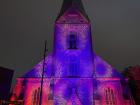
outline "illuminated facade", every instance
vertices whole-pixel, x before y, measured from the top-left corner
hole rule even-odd
[[[122,77],[119,73],[106,62],[97,55],[93,50],[91,34],[91,25],[89,19],[84,10],[81,0],[64,0],[61,11],[55,22],[54,37],[54,47],[52,53],[47,56],[45,62],[45,70],[43,86],[42,105],[133,105],[132,98],[127,86],[127,80]],[[43,60],[38,64],[30,71],[21,77],[17,78],[17,82],[12,94],[11,100],[20,100],[20,99],[24,100],[24,105],[39,105],[40,95],[41,75],[42,77]]]

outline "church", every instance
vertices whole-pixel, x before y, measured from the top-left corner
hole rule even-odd
[[[81,105],[135,105],[134,101],[128,86],[127,83],[128,80],[122,76],[119,72],[104,60],[96,54],[93,49],[94,47],[92,43],[91,24],[89,19],[85,11],[81,0],[64,0],[62,6],[61,10],[55,22],[54,29],[54,44],[52,52],[41,61],[28,72],[22,76],[18,78],[15,86],[12,92],[11,101],[18,101],[23,100],[23,105]],[[42,74],[43,71],[43,76]]]

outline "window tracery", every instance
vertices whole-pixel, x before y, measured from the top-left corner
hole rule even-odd
[[[116,105],[116,100],[114,92],[115,91],[111,88],[109,87],[105,89],[105,97],[106,105]]]

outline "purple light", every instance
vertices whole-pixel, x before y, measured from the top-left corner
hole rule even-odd
[[[128,94],[129,99],[123,98],[125,86],[124,88],[121,82],[122,78],[121,78],[120,74],[105,61],[95,54],[93,50],[91,36],[91,29],[90,22],[85,15],[85,14],[76,2],[78,2],[74,0],[70,0],[73,1],[73,5],[64,12],[57,20],[55,24],[54,43],[54,47],[52,52],[47,58],[46,56],[45,71],[43,89],[42,105],[134,105],[130,94]],[[35,105],[39,102],[39,98],[41,76],[43,64],[43,60],[35,66],[32,70],[27,73],[21,78],[17,78],[17,83],[13,92],[14,95],[11,98],[11,100],[16,100],[15,94],[18,98],[23,91],[24,93],[23,101],[24,99],[24,105],[31,105],[35,104]]]

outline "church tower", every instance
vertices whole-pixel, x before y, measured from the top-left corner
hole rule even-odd
[[[56,59],[57,63],[61,64],[59,65],[63,64],[63,67],[58,69],[56,65],[56,69],[55,74],[57,77],[92,77],[93,75],[93,60],[94,58],[92,49],[91,32],[91,28],[89,19],[84,10],[81,0],[64,0],[63,3],[60,13],[57,18],[55,24],[54,46],[54,55]],[[61,71],[61,76],[60,74]]]

